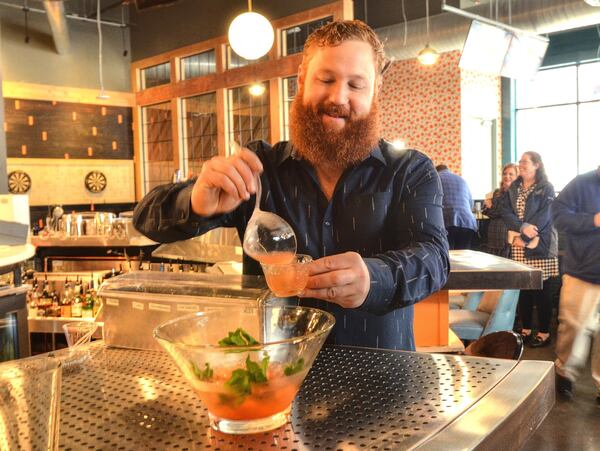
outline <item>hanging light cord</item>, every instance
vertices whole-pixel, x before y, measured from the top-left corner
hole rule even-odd
[[[248,0],[248,11],[251,12],[252,10],[252,0]]]
[[[509,0],[508,5],[508,21],[509,25],[512,25],[512,0]]]
[[[429,44],[429,0],[426,0],[426,28],[427,44]]]
[[[97,0],[97,25],[99,42],[98,46],[99,52],[99,78],[101,94],[104,94],[103,74],[102,57],[102,32],[100,18],[101,11],[101,7],[100,0]]]
[[[122,26],[121,29],[122,39],[123,53],[123,57],[126,57],[128,54],[126,39],[126,29],[125,27],[126,19],[125,15],[127,7],[126,3],[122,3],[121,14],[121,22]]]
[[[406,46],[407,42],[407,37],[408,27],[406,14],[405,7],[405,0],[402,0],[401,4],[402,6],[402,13],[404,24],[404,40],[403,45]]]

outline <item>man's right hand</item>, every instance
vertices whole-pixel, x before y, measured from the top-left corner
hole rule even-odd
[[[263,169],[262,163],[256,154],[246,148],[242,148],[239,152],[228,157],[217,156],[204,163],[201,171],[193,187],[191,198],[191,206],[194,213],[200,216],[207,217],[232,211],[243,201],[247,201],[256,190],[255,181],[255,175],[260,174]]]
[[[594,215],[594,223],[596,227],[600,228],[600,212],[599,212]]]

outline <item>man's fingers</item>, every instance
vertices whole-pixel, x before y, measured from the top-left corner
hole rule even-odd
[[[253,152],[246,148],[242,148],[238,155],[245,163],[249,166],[253,173],[262,173],[263,169],[262,163],[258,157],[255,152]]]
[[[331,272],[337,270],[348,269],[352,267],[353,262],[352,262],[346,258],[339,258],[347,254],[339,254],[332,256],[327,256],[314,261],[309,265],[309,275],[313,276],[314,275]]]
[[[234,199],[239,200],[243,200],[240,198],[238,190],[235,184],[225,174],[215,171],[208,174],[204,178],[205,186],[209,189],[214,189],[211,187],[216,187],[221,190]]]
[[[214,172],[221,174],[233,184],[237,192],[234,196],[240,199],[249,199],[250,195],[245,182],[235,165],[225,161],[215,161],[213,168],[213,174],[211,174],[216,182],[226,180],[215,175]],[[216,185],[221,187],[229,193],[227,194],[233,194],[224,186]]]
[[[307,283],[307,288],[316,289],[327,287],[334,287],[348,285],[352,283],[356,279],[356,275],[353,271],[347,270],[337,270],[337,271],[321,273],[310,276]]]
[[[303,291],[300,296],[303,297],[315,298],[337,303],[343,299],[351,297],[355,294],[355,288],[350,285],[346,285],[344,286],[340,286],[323,288],[313,289],[308,288]]]

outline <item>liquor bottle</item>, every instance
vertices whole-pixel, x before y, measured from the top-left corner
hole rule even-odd
[[[38,316],[48,316],[49,312],[48,310],[52,305],[52,299],[49,293],[49,285],[47,277],[47,273],[43,282],[41,294],[38,299]]]
[[[57,291],[53,290],[50,295],[51,303],[50,307],[47,310],[47,316],[52,317],[59,317],[60,315],[61,310],[59,302],[59,297]]]
[[[37,278],[34,278],[32,287],[29,293],[28,300],[28,305],[29,309],[28,312],[28,316],[34,317],[38,317],[38,301],[39,297],[38,288],[38,283]]]
[[[97,296],[97,293],[94,287],[93,278],[92,279],[89,292],[90,292],[92,297],[93,303],[93,317],[96,317],[101,306],[101,301],[100,297]]]
[[[60,315],[61,317],[68,318],[72,317],[72,306],[70,297],[69,297],[65,294],[63,294],[60,305]]]
[[[82,310],[83,304],[81,296],[81,287],[78,280],[75,286],[74,291],[74,295],[71,307],[71,313],[72,317],[82,317]]]
[[[93,318],[93,299],[88,288],[87,294],[84,289],[84,291],[82,295],[82,315],[81,313],[82,318]]]

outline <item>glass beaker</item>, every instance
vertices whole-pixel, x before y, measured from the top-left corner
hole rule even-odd
[[[12,361],[0,364],[0,422],[2,429],[0,436],[0,449],[51,450],[58,450],[61,377],[61,361],[53,356],[44,356]]]
[[[72,322],[62,325],[69,348],[76,347],[90,342],[93,334],[97,330],[98,326],[96,323],[87,321],[79,321],[75,322]]]

